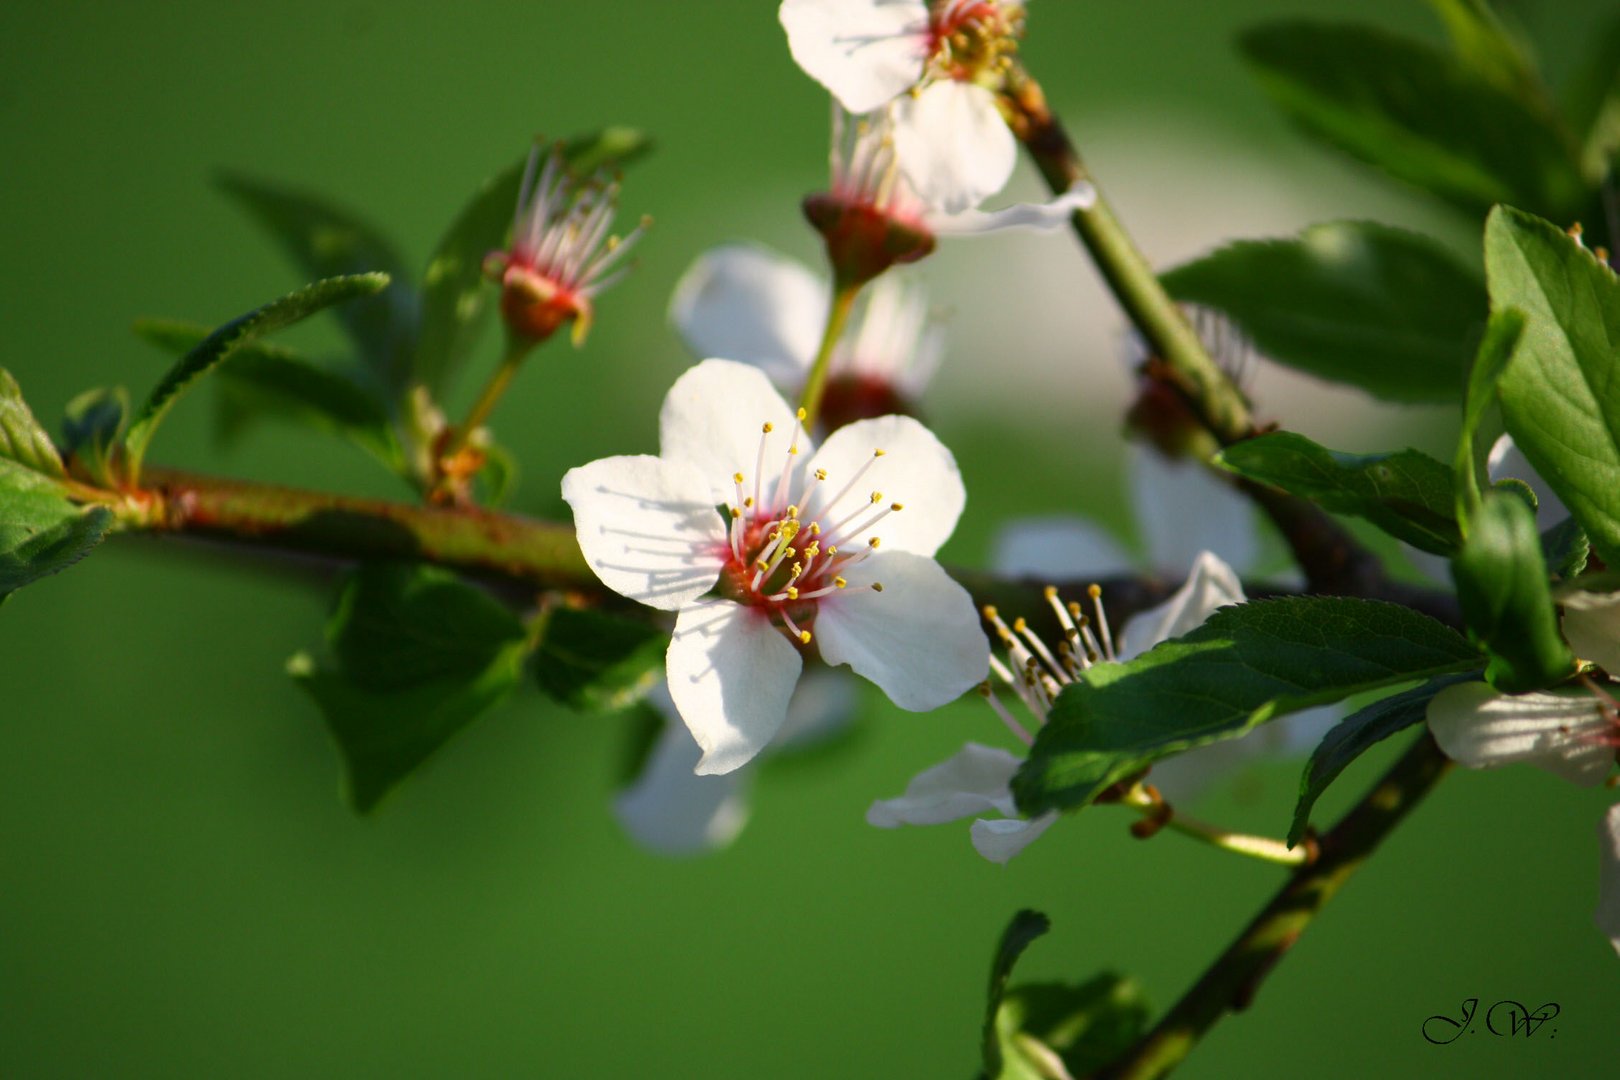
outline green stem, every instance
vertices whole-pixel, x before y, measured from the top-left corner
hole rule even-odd
[[[1099,190],[1092,207],[1074,212],[1073,227],[1124,310],[1158,356],[1171,368],[1184,394],[1205,425],[1223,444],[1237,441],[1252,433],[1252,423],[1246,398],[1215,361],[1119,221]],[[1009,75],[1005,98],[1013,113],[1013,128],[1053,192],[1066,191],[1079,181],[1097,185],[1055,116],[1051,113],[1039,85],[1023,71],[1015,68]]]
[[[1439,780],[1449,764],[1426,732],[1332,830],[1319,839],[1320,857],[1299,869],[1198,981],[1130,1051],[1098,1075],[1113,1080],[1150,1080],[1164,1075],[1185,1059],[1200,1038],[1227,1013],[1247,1008],[1267,974],[1361,865]]]
[[[1312,853],[1305,844],[1290,849],[1284,841],[1256,835],[1232,832],[1180,814],[1142,784],[1135,784],[1121,800],[1121,804],[1142,811],[1144,822],[1151,822],[1157,827],[1165,827],[1219,849],[1279,865],[1302,866],[1310,860]]]
[[[153,467],[146,472],[143,493],[157,503],[124,523],[125,529],[201,536],[254,546],[346,559],[403,559],[422,560],[476,575],[499,578],[535,588],[565,588],[601,591],[601,584],[582,557],[571,526],[467,507],[432,507],[384,500],[348,497],[264,484],[207,477]]]
[[[803,422],[807,431],[813,427],[825,389],[832,356],[848,322],[856,298],[861,288],[859,283],[835,284],[822,339],[801,396],[800,406],[806,414]]]
[[[452,433],[451,439],[439,454],[441,459],[454,457],[466,444],[472,433],[482,426],[508,388],[525,358],[535,344],[535,340],[516,334],[508,334],[507,348],[499,365],[486,384],[464,420]]]

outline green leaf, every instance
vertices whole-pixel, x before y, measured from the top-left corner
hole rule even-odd
[[[0,603],[14,591],[41,578],[58,572],[78,561],[102,540],[113,523],[113,514],[103,506],[84,507],[71,502],[53,480],[8,458],[0,458]]]
[[[1512,493],[1489,491],[1471,522],[1468,539],[1451,564],[1464,620],[1471,636],[1487,653],[1486,679],[1496,688],[1510,694],[1546,688],[1573,674],[1575,658],[1560,634],[1533,509]]]
[[[658,680],[669,640],[667,633],[646,622],[594,609],[555,608],[547,614],[544,632],[535,656],[535,677],[547,694],[577,710],[592,712],[617,711],[639,700]]]
[[[1264,25],[1243,35],[1240,45],[1268,94],[1302,129],[1383,170],[1473,212],[1483,212],[1495,202],[1516,202],[1559,217],[1577,211],[1586,191],[1574,150],[1550,121],[1462,61],[1436,48],[1370,27],[1287,21]]]
[[[1486,315],[1487,297],[1478,275],[1421,234],[1367,222],[1332,222],[1307,228],[1298,239],[1237,242],[1164,275],[1164,285],[1177,299],[1215,307],[1233,317],[1267,357],[1325,379],[1351,384],[1384,399],[1411,402],[1453,400],[1462,386],[1471,343]]]
[[[1566,88],[1565,103],[1571,126],[1581,140],[1583,169],[1589,182],[1595,186],[1613,169],[1615,155],[1620,152],[1620,16],[1615,16],[1595,37],[1597,43],[1584,64],[1577,67]],[[1620,239],[1610,236],[1611,245]]]
[[[1085,1076],[1103,1068],[1130,1048],[1146,1028],[1151,1012],[1138,982],[1114,973],[1102,973],[1082,984],[1042,983],[1020,985],[1005,993],[995,1021],[1002,1054],[1002,1070],[993,1080],[1047,1080],[1054,1076]],[[1061,1074],[1050,1067],[1054,1058],[1064,1066]]]
[[[137,477],[153,432],[179,396],[195,380],[227,360],[244,345],[297,322],[325,308],[355,298],[373,295],[387,286],[389,278],[383,274],[364,274],[355,276],[332,278],[314,283],[260,307],[216,329],[169,370],[136,415],[125,436],[125,448],[129,458],[131,477]]]
[[[1473,677],[1466,675],[1436,679],[1415,688],[1383,698],[1346,717],[1329,730],[1313,753],[1301,777],[1300,792],[1287,839],[1289,847],[1296,845],[1303,837],[1316,801],[1350,764],[1377,743],[1400,731],[1423,722],[1429,702],[1444,688]]]
[[[1482,488],[1489,484],[1486,466],[1489,448],[1482,431],[1486,413],[1496,400],[1497,385],[1511,358],[1525,327],[1525,315],[1516,309],[1505,308],[1492,312],[1470,371],[1465,399],[1463,418],[1453,470],[1456,483],[1456,517],[1465,525],[1479,505]]]
[[[528,645],[525,627],[500,602],[437,568],[388,563],[361,566],[345,586],[326,632],[334,664],[320,668],[305,653],[294,657],[288,669],[319,706],[345,761],[349,799],[357,812],[369,812],[388,793],[472,721],[504,699],[519,682]]]
[[[1605,563],[1620,565],[1620,377],[1620,283],[1613,272],[1551,224],[1505,206],[1493,212],[1486,226],[1486,264],[1493,309],[1516,308],[1526,313],[1526,331],[1497,386],[1505,424],[1527,459],[1580,523]]]
[[[233,436],[252,419],[262,415],[276,415],[350,440],[397,472],[403,469],[403,456],[386,408],[352,379],[316,364],[297,350],[257,340],[239,347],[230,364],[218,372],[222,390],[220,421],[223,435]],[[202,324],[173,320],[142,319],[133,328],[140,337],[165,350],[183,354],[198,346],[210,333]]]
[[[442,390],[447,377],[466,360],[474,346],[495,293],[484,286],[482,266],[485,256],[505,243],[520,193],[524,164],[518,161],[484,183],[465,206],[435,248],[424,275],[421,322],[413,366],[414,376],[436,393]],[[643,133],[626,127],[613,127],[568,141],[563,151],[571,169],[581,175],[611,163],[621,165],[641,156],[651,145]]]
[[[1001,1044],[996,1024],[1005,991],[1013,969],[1019,958],[1031,943],[1050,930],[1050,920],[1042,913],[1029,909],[1022,909],[1016,913],[1002,933],[993,957],[981,1043],[984,1075],[992,1080],[1001,1076],[1002,1070]]]
[[[369,368],[377,375],[380,387],[396,392],[405,382],[404,362],[415,338],[418,300],[409,284],[410,277],[390,241],[352,212],[329,204],[320,196],[283,187],[239,173],[226,172],[217,181],[280,244],[302,274],[313,280],[378,272],[387,274],[393,285],[336,313]]]
[[[1218,609],[1202,626],[1129,662],[1097,664],[1061,693],[1012,785],[1019,807],[1026,815],[1086,805],[1107,787],[1138,773],[1160,757],[1244,734],[1252,727],[1284,714],[1418,678],[1478,668],[1481,658],[1463,637],[1436,621],[1397,604],[1340,597],[1290,597],[1250,602]]]
[[[1545,92],[1526,45],[1520,37],[1509,30],[1486,0],[1427,0],[1444,24],[1456,55],[1462,63],[1522,101],[1532,102]]]
[[[1454,482],[1451,468],[1411,448],[1390,454],[1354,455],[1330,451],[1295,433],[1275,432],[1234,444],[1218,454],[1217,462],[1235,473],[1310,500],[1327,510],[1363,517],[1387,533],[1426,551],[1449,556],[1461,541],[1454,513]]]
[[[0,367],[0,460],[7,460],[46,476],[57,478],[65,476],[63,464],[55,446],[47,432],[38,422],[22,395],[19,385],[8,370]]]
[[[1554,576],[1563,581],[1568,581],[1580,575],[1586,568],[1590,554],[1590,543],[1584,531],[1572,517],[1566,517],[1561,522],[1542,532],[1541,543],[1543,554],[1549,569]]]
[[[122,479],[117,473],[116,454],[129,417],[131,403],[124,387],[90,389],[74,397],[66,406],[64,420],[64,452],[78,464],[95,482],[108,489],[117,487]]]

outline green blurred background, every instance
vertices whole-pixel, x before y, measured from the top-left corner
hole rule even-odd
[[[609,814],[625,732],[524,693],[464,735],[369,821],[340,801],[338,762],[313,708],[281,670],[286,656],[319,643],[329,588],[204,547],[121,538],[72,571],[20,592],[0,615],[0,1073],[7,1077],[414,1076],[966,1077],[974,1072],[985,973],[995,936],[1019,906],[1047,911],[1056,928],[1027,955],[1024,978],[1082,977],[1107,966],[1139,975],[1158,1005],[1171,1003],[1279,882],[1282,873],[1165,837],[1142,845],[1106,810],[1071,818],[1004,869],[978,859],[963,825],[885,833],[863,824],[865,806],[996,724],[976,701],[926,715],[901,714],[869,691],[861,734],[843,752],[763,770],[749,828],[728,852],[672,862],[635,849]],[[80,388],[122,382],[143,391],[163,366],[126,328],[144,313],[221,321],[301,282],[209,181],[222,165],[331,193],[389,229],[418,263],[467,193],[530,139],[625,122],[653,132],[659,151],[629,174],[624,209],[656,218],[635,275],[604,299],[586,349],[553,345],[496,414],[497,429],[526,469],[517,508],[557,516],[560,472],[599,455],[652,449],[657,402],[686,359],[662,312],[675,277],[708,244],[752,236],[810,260],[816,246],[797,218],[797,198],[825,180],[826,99],[790,62],[770,2],[341,3],[73,3],[0,7],[4,363],[47,418]],[[1596,893],[1596,819],[1613,792],[1579,792],[1538,772],[1450,778],[1290,953],[1248,1013],[1220,1024],[1184,1075],[1593,1075],[1620,1051],[1620,967],[1590,921]],[[1352,17],[1435,36],[1421,3],[1037,0],[1025,55],[1152,257],[1168,263],[1232,236],[1284,233],[1328,217],[1369,216],[1428,229],[1477,260],[1466,224],[1295,138],[1259,97],[1229,47],[1237,27],[1278,14]],[[1126,395],[1116,318],[1068,238],[1017,237],[948,246],[928,269],[954,334],[930,417],[962,462],[972,499],[947,558],[977,564],[1008,515],[1083,509],[1128,534],[1116,418]],[[399,494],[348,447],[268,426],[225,453],[211,440],[207,394],[196,395],[165,426],[154,461],[345,491]],[[1268,370],[1256,390],[1273,415],[1348,450],[1445,443],[1446,412],[1387,409]],[[1423,1018],[1475,997],[1561,1004],[1555,1034],[1430,1046],[1418,1035]],[[1197,807],[1203,816],[1273,833],[1285,829],[1299,766],[1274,762],[1223,782]],[[1554,72],[1589,32],[1592,4],[1520,5]],[[1385,753],[1342,779],[1332,811],[1367,783]],[[309,327],[304,344],[336,345],[331,328]]]

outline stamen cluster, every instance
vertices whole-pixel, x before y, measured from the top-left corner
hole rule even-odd
[[[592,298],[619,281],[629,266],[614,268],[651,222],[646,217],[625,237],[609,235],[621,190],[618,178],[602,168],[583,181],[570,174],[561,143],[551,148],[541,168],[539,147],[532,152],[525,169],[509,249],[489,254],[484,263],[485,275],[502,285],[501,311],[508,328],[516,335],[539,343],[566,323],[573,322],[572,340],[578,345],[587,334],[593,318]]]
[[[1034,715],[1038,727],[1044,724],[1059,693],[1093,665],[1118,659],[1113,636],[1101,599],[1101,587],[1093,584],[1087,590],[1095,617],[1086,614],[1078,602],[1061,602],[1056,586],[1048,586],[1043,593],[1064,635],[1054,652],[1021,616],[1010,625],[1002,619],[996,607],[987,605],[982,613],[1006,649],[1006,663],[992,653],[990,657],[990,670],[1006,684]],[[1034,738],[996,696],[989,680],[980,685],[979,690],[1012,733],[1028,745]]]
[[[730,519],[722,593],[737,602],[766,609],[800,644],[809,644],[818,599],[842,590],[883,592],[881,582],[850,586],[843,573],[865,561],[880,547],[880,538],[870,530],[888,515],[903,510],[901,502],[884,503],[883,492],[872,491],[864,497],[850,498],[873,463],[886,454],[880,447],[830,498],[824,494],[831,479],[826,469],[818,468],[802,477],[797,465],[806,412],[799,408],[780,471],[768,485],[765,472],[771,463],[773,424],[763,422],[752,484],[742,470],[732,476],[736,497],[724,508]]]

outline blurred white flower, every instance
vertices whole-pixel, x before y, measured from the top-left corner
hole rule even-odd
[[[723,356],[759,367],[785,395],[798,395],[808,375],[826,322],[830,284],[796,261],[756,245],[734,244],[714,248],[700,256],[677,283],[669,315],[692,353],[698,357]],[[921,285],[889,273],[875,280],[830,360],[828,399],[857,395],[866,405],[857,418],[903,411],[918,399],[938,367],[943,350],[943,330],[930,320],[926,294]],[[823,413],[852,411],[834,408],[836,402],[824,399]]]
[[[752,759],[781,729],[802,665],[801,650],[815,640],[827,664],[848,664],[906,710],[926,711],[954,699],[982,679],[989,653],[968,595],[931,557],[952,532],[966,499],[954,458],[923,425],[905,416],[859,421],[835,432],[819,450],[760,370],[734,361],[711,359],[690,368],[672,385],[660,415],[660,455],[609,457],[569,471],[562,483],[584,557],[604,584],[630,599],[678,614],[665,665],[674,705],[704,753],[695,770],[701,774],[728,773]]]
[[[748,794],[752,781],[752,765],[721,775],[696,775],[694,771],[703,752],[681,721],[665,684],[660,683],[648,698],[667,720],[638,775],[613,801],[615,815],[632,839],[655,853],[671,856],[693,855],[722,848],[733,842],[749,820]],[[789,702],[786,720],[764,755],[796,749],[833,737],[849,725],[854,713],[854,696],[848,679],[827,670],[814,670],[803,675]]]

